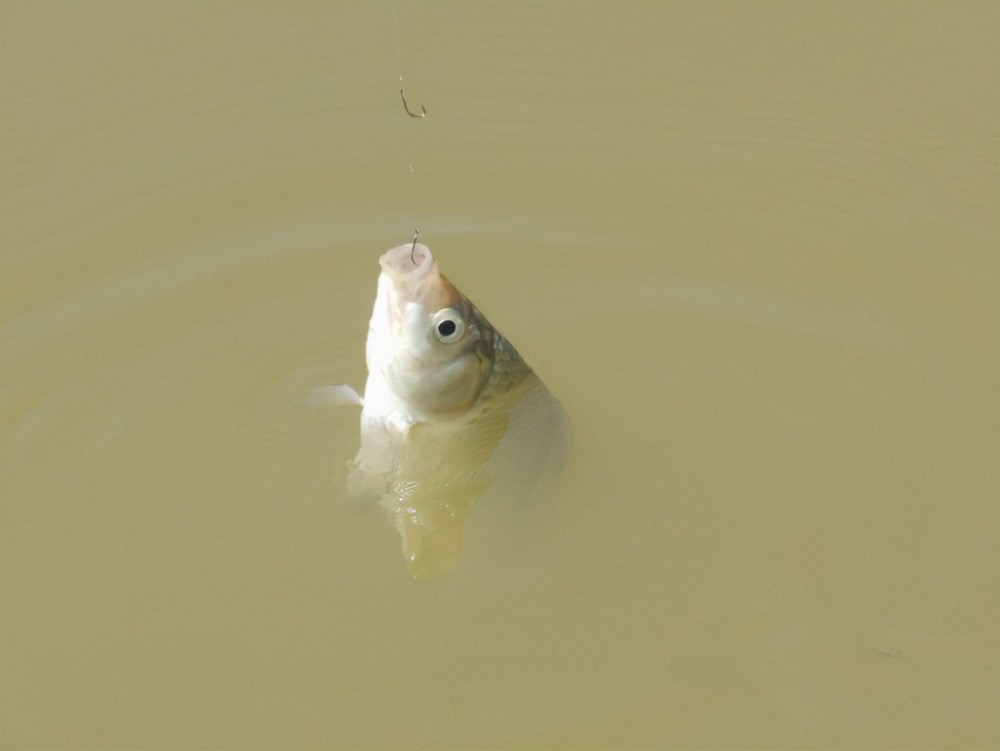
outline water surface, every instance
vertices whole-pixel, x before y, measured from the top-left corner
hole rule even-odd
[[[998,350],[998,11],[993,4],[431,4],[426,5],[5,3],[0,13],[0,238],[0,481],[2,485],[2,745],[12,748],[215,747],[987,747],[999,743],[1000,354]],[[416,226],[448,275],[513,343],[564,405],[576,429],[570,465],[539,511],[523,518],[492,502],[470,508],[462,567],[434,581],[411,581],[387,520],[346,503],[345,466],[357,447],[357,410],[320,409],[302,402],[317,385],[364,382],[363,346],[380,253],[411,238]],[[426,105],[428,118],[407,118],[398,97],[400,72],[412,106]]]

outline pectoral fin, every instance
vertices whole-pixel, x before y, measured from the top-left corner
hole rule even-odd
[[[342,384],[321,386],[311,390],[303,400],[304,404],[314,407],[323,407],[349,405],[354,406],[363,406],[363,399],[352,387]]]

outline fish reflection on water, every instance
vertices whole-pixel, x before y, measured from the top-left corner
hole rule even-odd
[[[568,422],[562,408],[506,338],[442,275],[427,246],[414,242],[391,249],[380,258],[381,271],[366,346],[368,374],[360,423],[360,447],[348,474],[348,493],[355,502],[382,505],[400,534],[404,556],[413,577],[433,576],[453,568],[462,556],[464,519],[471,503],[489,489],[499,503],[515,503],[531,496],[562,467],[569,438]]]

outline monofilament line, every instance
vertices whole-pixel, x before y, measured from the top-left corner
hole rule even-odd
[[[401,54],[401,45],[399,31],[398,13],[395,2],[391,2],[390,6],[392,14],[393,26],[394,44],[397,62],[398,81],[400,90],[400,96],[403,102],[403,107],[407,114],[416,117],[422,117],[426,115],[426,112],[421,105],[421,113],[412,113],[406,103],[405,97],[403,93],[404,89],[403,68]],[[407,159],[409,172],[413,174],[415,170],[412,155]]]

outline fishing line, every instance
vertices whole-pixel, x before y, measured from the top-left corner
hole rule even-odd
[[[421,103],[419,112],[411,109],[405,97],[400,35],[397,7],[395,2],[391,2],[390,6],[392,14],[394,46],[396,55],[398,80],[401,100],[405,113],[414,118],[426,118],[427,111]],[[412,175],[415,171],[412,155],[412,135],[407,135],[408,155],[407,159],[409,171]]]

